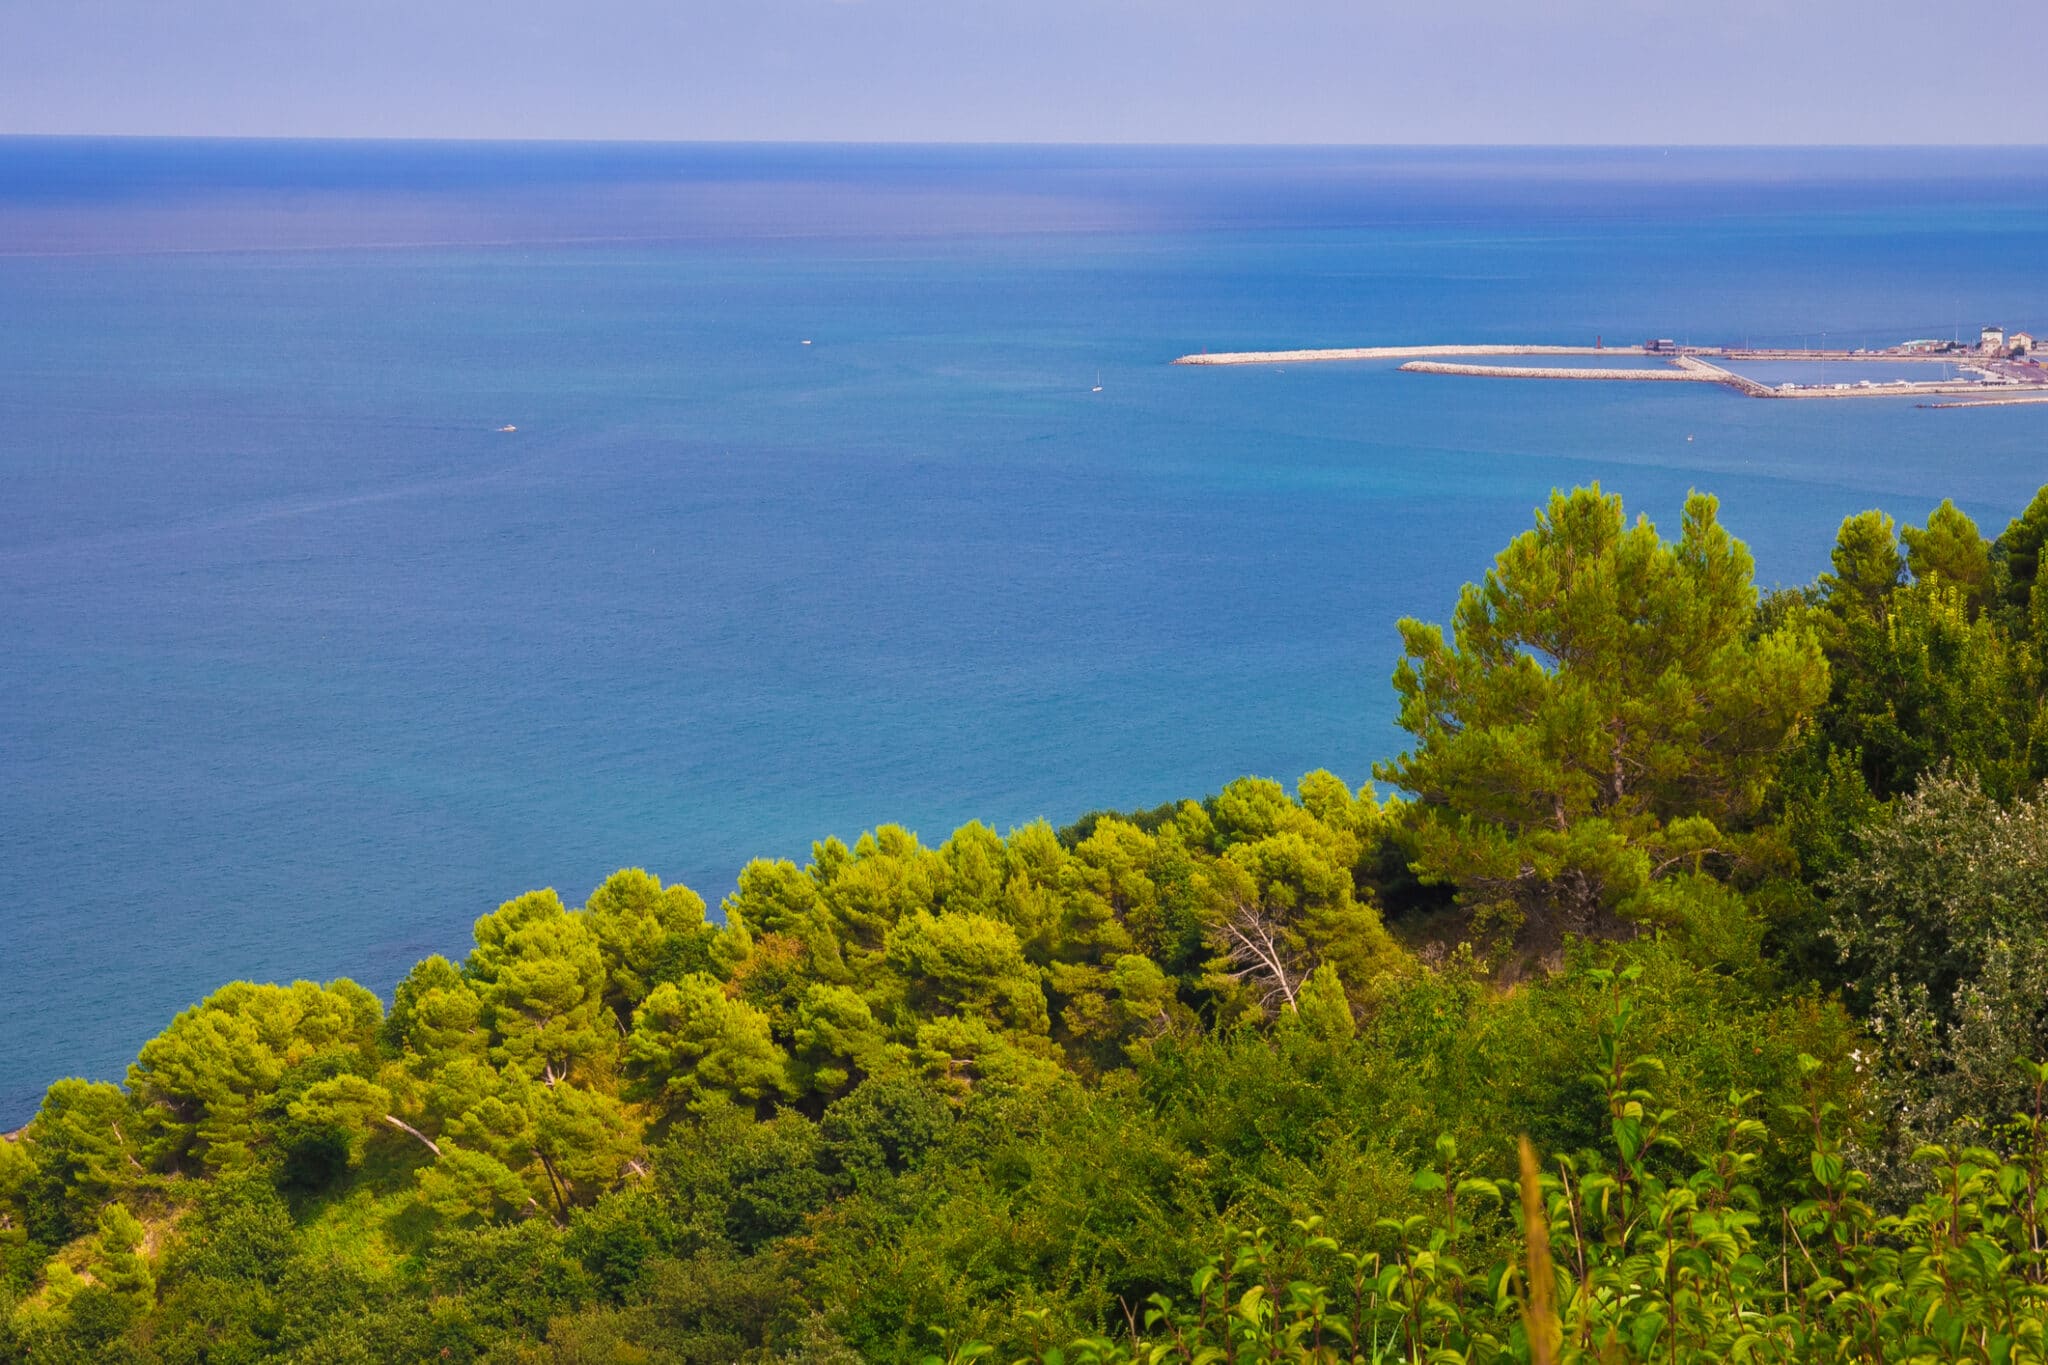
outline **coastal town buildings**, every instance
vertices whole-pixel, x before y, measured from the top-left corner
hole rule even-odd
[[[2040,354],[2036,334],[2018,329],[2008,332],[2001,326],[1985,326],[1980,332],[1977,350],[1982,356],[2008,358],[2025,356],[2030,359],[2038,359]]]

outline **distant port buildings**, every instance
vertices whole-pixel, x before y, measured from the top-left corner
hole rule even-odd
[[[1758,398],[1926,397],[1963,396],[1967,401],[1921,404],[1944,408],[2048,402],[2048,368],[2038,358],[2033,333],[1986,325],[1973,346],[1960,340],[1915,339],[1880,348],[1845,349],[1694,346],[1663,337],[1623,347],[1486,343],[1202,353],[1180,356],[1174,364],[1197,366],[1271,365],[1325,361],[1400,360],[1403,372],[1474,377],[1622,382],[1710,382]],[[1729,367],[1745,362],[1799,363],[1859,362],[1859,378],[1843,381],[1787,380],[1771,383]],[[1562,362],[1538,365],[1503,363],[1516,358],[1558,359],[1578,356],[1645,356],[1664,362],[1657,366],[1596,368]],[[1944,372],[1932,377],[1870,379],[1868,367],[1890,362],[1920,367],[1940,362]]]
[[[1982,355],[2000,358],[2032,357],[2035,353],[2035,338],[2032,333],[2022,330],[2015,330],[2009,333],[2001,326],[1994,325],[1981,328],[1977,350]]]

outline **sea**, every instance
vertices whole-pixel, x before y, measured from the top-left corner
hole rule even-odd
[[[1209,350],[1449,342],[1879,344],[1999,325],[2048,332],[2048,150],[1427,149],[478,144],[0,138],[0,1038],[0,1129],[26,1121],[52,1078],[120,1079],[140,1044],[223,981],[352,978],[382,992],[425,954],[463,955],[475,917],[535,886],[577,903],[613,868],[639,865],[719,902],[751,857],[807,859],[813,841],[898,822],[934,844],[971,819],[998,828],[1201,796],[1246,773],[1290,782],[1319,767],[1359,784],[1402,744],[1390,682],[1401,616],[1439,621],[1552,490],[1596,482],[1668,528],[1690,489],[1713,491],[1768,586],[1809,582],[1843,516],[1876,505],[1909,522],[1950,496],[1994,534],[2048,478],[2048,408],[1921,411],[1908,400],[1766,403],[1710,385],[1579,384],[1406,375],[1387,362],[1176,368],[1174,357]]]

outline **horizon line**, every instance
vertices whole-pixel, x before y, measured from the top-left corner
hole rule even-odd
[[[672,137],[490,136],[433,134],[58,132],[0,131],[0,142],[42,141],[374,143],[500,146],[801,147],[1004,148],[1190,150],[1665,151],[2048,151],[2048,142],[1618,142],[1352,141],[1302,142],[1279,140],[1224,142],[1201,141],[854,138],[706,138]]]

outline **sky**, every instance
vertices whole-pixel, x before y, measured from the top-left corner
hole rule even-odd
[[[1884,0],[952,0],[0,0],[0,133],[560,139],[995,142],[1770,144],[2048,143],[2048,35],[2036,6],[1962,10]]]

